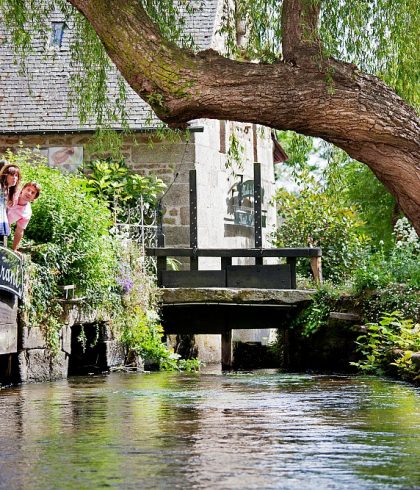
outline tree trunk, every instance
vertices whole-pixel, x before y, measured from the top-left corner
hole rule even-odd
[[[256,123],[282,130],[293,130],[303,134],[322,138],[345,150],[350,156],[368,165],[396,198],[400,207],[420,234],[420,124],[414,110],[376,77],[360,73],[355,66],[334,60],[321,58],[317,36],[308,36],[304,29],[293,29],[294,14],[304,0],[284,0],[285,16],[284,22],[286,58],[289,62],[279,62],[271,65],[231,61],[210,50],[195,55],[164,40],[145,12],[138,0],[68,0],[83,13],[98,34],[111,58],[133,89],[149,104],[164,122],[180,126],[191,119],[210,118]],[[309,29],[315,29],[318,8],[298,11],[298,18],[306,18]]]

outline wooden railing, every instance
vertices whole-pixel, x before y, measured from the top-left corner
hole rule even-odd
[[[314,278],[317,282],[322,282],[321,254],[321,248],[271,248],[227,249],[158,247],[146,249],[147,256],[157,257],[157,264],[158,286],[163,287],[182,287],[186,288],[215,287],[275,289],[296,289],[296,259],[302,257],[310,258],[311,267]],[[190,259],[190,269],[178,271],[167,270],[167,261],[168,257],[182,257]],[[198,263],[199,257],[220,257],[220,270],[199,270]],[[233,257],[255,258],[255,265],[232,265]],[[264,264],[264,258],[286,258],[286,264]]]

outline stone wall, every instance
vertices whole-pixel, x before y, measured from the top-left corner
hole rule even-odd
[[[30,325],[24,313],[18,311],[18,300],[16,296],[4,291],[0,291],[0,386],[15,383],[48,381],[66,378],[69,373],[70,359],[75,360],[74,354],[79,354],[78,361],[81,369],[86,363],[84,356],[85,352],[77,338],[83,324],[89,343],[86,356],[94,351],[95,359],[99,370],[106,370],[112,367],[122,365],[125,360],[125,352],[121,345],[113,336],[108,324],[102,321],[98,324],[95,312],[86,313],[76,300],[63,301],[62,327],[58,333],[58,342],[53,352],[44,330],[37,326]],[[80,351],[84,352],[80,359]]]
[[[18,304],[16,296],[8,292],[0,291],[0,355],[4,355],[17,352],[18,339],[17,318],[17,308]]]

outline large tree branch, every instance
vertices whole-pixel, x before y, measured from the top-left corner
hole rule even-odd
[[[307,62],[319,60],[321,53],[321,45],[319,37],[318,28],[320,9],[320,2],[313,0],[283,0],[282,13],[282,38],[283,58],[285,62],[299,63],[300,59],[306,60]]]
[[[412,221],[420,234],[420,124],[414,110],[377,78],[358,72],[354,66],[333,60],[324,59],[322,63],[314,63],[312,57],[298,56],[296,65],[289,63],[278,63],[271,65],[238,62],[226,59],[211,50],[194,55],[164,40],[137,0],[68,0],[84,14],[97,32],[112,60],[135,91],[152,106],[159,117],[166,122],[180,124],[196,118],[214,118],[257,123],[283,130],[288,129],[327,140],[346,150],[351,156],[367,164],[396,197],[401,208]],[[299,32],[285,39],[285,47],[292,54],[307,48],[306,37],[301,38]],[[293,4],[295,0],[285,0],[285,6]],[[313,12],[309,14],[313,26]]]

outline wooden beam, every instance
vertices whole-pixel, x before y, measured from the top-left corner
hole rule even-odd
[[[287,263],[290,267],[291,287],[291,289],[296,289],[297,286],[296,281],[296,257],[287,257]]]

